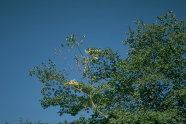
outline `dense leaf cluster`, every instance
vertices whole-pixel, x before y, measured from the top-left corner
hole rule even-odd
[[[75,81],[76,85],[73,83],[69,84],[70,80],[66,78],[66,73],[62,71],[57,70],[55,63],[50,60],[48,64],[44,64],[37,66],[32,70],[30,72],[31,75],[36,75],[38,78],[44,85],[42,90],[43,98],[41,101],[42,108],[46,108],[50,106],[60,106],[60,115],[65,113],[73,115],[77,115],[81,111],[93,111],[93,113],[89,119],[82,117],[78,120],[71,123],[135,123],[148,124],[152,123],[158,124],[169,123],[173,124],[178,123],[184,123],[186,120],[186,102],[186,95],[185,80],[186,74],[185,70],[186,64],[186,29],[185,22],[177,19],[173,13],[170,11],[163,16],[159,17],[157,22],[152,24],[145,24],[141,21],[136,21],[137,27],[136,32],[129,27],[128,38],[123,42],[131,47],[128,52],[128,56],[125,60],[120,56],[118,52],[114,52],[111,48],[104,49],[96,48],[89,48],[85,49],[86,55],[85,57],[79,47],[82,41],[78,42],[76,37],[74,34],[67,38],[67,43],[62,45],[71,48],[76,47],[79,51],[80,55],[75,55],[76,64],[84,80]]]

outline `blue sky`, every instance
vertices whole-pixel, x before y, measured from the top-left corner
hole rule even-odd
[[[126,37],[125,32],[128,32],[128,24],[134,27],[133,20],[142,19],[146,23],[151,23],[155,21],[157,16],[161,16],[169,9],[173,10],[178,18],[182,19],[186,18],[185,11],[186,13],[186,0],[0,0],[0,79],[0,123],[2,123],[6,120],[13,124],[19,121],[20,117],[26,120],[36,121],[41,120],[47,122],[54,123],[66,120],[71,121],[78,118],[65,115],[61,117],[57,114],[58,108],[51,108],[44,110],[42,109],[38,100],[42,97],[40,92],[42,84],[38,82],[36,78],[29,77],[28,74],[29,70],[43,61],[47,61],[49,58],[53,58],[60,62],[58,58],[55,57],[54,48],[59,48],[60,44],[64,41],[66,36],[70,34],[75,33],[79,36],[86,33],[86,37],[84,47],[92,46],[102,48],[111,47],[115,50],[119,50],[125,58],[127,54],[127,47],[122,46],[122,42]]]

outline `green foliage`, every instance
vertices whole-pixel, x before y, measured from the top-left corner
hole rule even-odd
[[[29,121],[27,120],[25,121],[22,119],[21,118],[19,124],[51,124],[49,123],[41,122],[40,120],[36,122]],[[65,120],[64,122],[60,122],[57,124],[67,124],[69,123]],[[12,124],[10,123],[9,123],[6,121],[5,120],[5,124]]]
[[[103,49],[90,47],[85,50],[86,55],[85,57],[79,46],[83,41],[78,41],[74,34],[67,38],[66,44],[62,44],[62,48],[66,46],[70,49],[77,48],[79,53],[74,55],[77,67],[80,72],[79,74],[83,79],[78,81],[66,78],[67,76],[65,72],[57,70],[55,63],[50,60],[47,65],[43,63],[30,71],[30,75],[35,75],[44,86],[41,91],[44,99],[40,100],[43,108],[47,108],[50,106],[60,106],[60,115],[66,113],[75,116],[81,111],[89,112],[90,111],[94,112],[88,120],[83,117],[76,121],[72,122],[72,124],[86,123],[107,123],[152,124],[163,124],[169,123],[173,124],[178,123],[183,124],[186,120],[186,112],[185,107],[186,97],[185,79],[186,75],[185,70],[186,62],[185,58],[186,48],[186,42],[185,22],[177,19],[173,13],[170,11],[163,16],[159,17],[155,24],[145,24],[141,21],[134,21],[137,25],[136,31],[129,27],[128,38],[124,40],[124,44],[129,44],[130,48],[128,52],[128,58],[126,59],[121,58],[118,51],[114,52],[111,48]]]

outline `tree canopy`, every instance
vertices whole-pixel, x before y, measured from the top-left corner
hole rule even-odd
[[[167,123],[174,124],[186,122],[186,105],[185,107],[186,97],[185,79],[186,75],[185,69],[186,63],[186,32],[185,21],[177,19],[172,11],[169,11],[162,16],[158,17],[156,22],[151,24],[146,24],[142,21],[135,21],[137,28],[134,30],[129,27],[129,31],[127,32],[128,38],[122,43],[129,45],[128,56],[126,59],[122,58],[118,51],[114,51],[110,48],[105,48],[105,49],[89,47],[82,51],[80,48],[82,41],[78,41],[76,35],[67,36],[66,43],[60,46],[71,49],[75,48],[80,52],[75,54],[74,55],[74,60],[79,73],[78,73],[81,78],[76,78],[79,80],[68,79],[68,75],[75,72],[58,69],[54,61],[49,60],[47,64],[43,63],[41,65],[35,66],[30,72],[30,76],[35,75],[43,85],[41,92],[44,98],[40,100],[41,104],[44,109],[50,106],[60,106],[59,115],[68,114],[73,116],[77,115],[80,111],[88,112],[92,112],[90,118],[86,118],[82,117],[78,120],[71,123],[106,123],[147,124],[160,124]]]

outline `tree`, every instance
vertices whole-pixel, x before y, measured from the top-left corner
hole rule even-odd
[[[128,52],[128,56],[125,60],[120,56],[118,51],[115,52],[110,48],[103,49],[90,47],[85,50],[86,56],[84,55],[79,46],[83,41],[79,42],[74,34],[67,38],[66,44],[62,44],[62,47],[77,48],[80,54],[75,54],[74,57],[80,76],[82,76],[82,80],[77,80],[68,79],[68,74],[73,72],[66,73],[66,70],[61,71],[57,69],[55,63],[50,59],[47,65],[43,63],[30,71],[30,75],[35,75],[44,86],[42,90],[43,98],[40,102],[44,109],[50,106],[60,106],[60,115],[66,113],[75,116],[81,111],[90,112],[88,111],[93,111],[93,113],[89,119],[82,118],[71,123],[135,123],[148,123],[146,124],[154,123],[158,124],[167,123],[175,124],[176,123],[184,123],[186,120],[186,111],[185,107],[186,97],[185,79],[186,75],[185,70],[186,62],[185,58],[186,48],[186,40],[185,21],[179,20],[175,17],[175,14],[170,11],[159,17],[157,17],[157,22],[150,24],[145,24],[141,21],[134,21],[137,25],[136,31],[129,27],[128,38],[124,40],[124,44],[128,44],[130,48]]]

